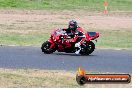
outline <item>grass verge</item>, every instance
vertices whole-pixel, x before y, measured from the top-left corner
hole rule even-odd
[[[0,33],[0,41],[1,45],[13,45],[28,46],[35,45],[36,46],[40,46],[41,44],[42,43],[44,42],[42,41],[46,41],[50,36],[50,34],[45,33],[41,33],[41,34],[38,32],[34,33],[36,32],[29,33],[27,34],[13,33],[5,32],[7,33]]]
[[[61,10],[68,9],[86,9],[91,11],[92,9],[92,11],[95,10],[103,10],[104,8],[104,4],[103,6],[104,0],[0,0],[0,7],[3,8],[18,8],[25,9],[23,8],[30,9],[56,9],[60,10],[61,8]],[[132,5],[131,7],[132,1],[130,0],[107,0],[109,3],[109,10],[132,10]]]
[[[87,84],[83,86],[78,85],[75,79],[76,73],[77,72],[65,71],[46,70],[30,69],[5,69],[1,68],[0,71],[0,88],[107,88],[105,87],[110,88],[131,88],[132,83],[128,84]]]
[[[132,38],[131,40],[132,34],[132,30],[126,30],[128,29],[124,30],[126,29],[118,30],[109,30],[105,29],[107,30],[96,30],[94,31],[99,31],[100,32],[100,36],[98,40],[97,47],[104,48],[115,48],[128,49],[132,49]]]
[[[30,32],[25,34],[24,32],[21,33],[13,31],[5,31],[7,32],[1,31],[0,34],[0,44],[3,45],[15,45],[26,46],[24,45],[33,46],[31,45],[37,46],[41,46],[42,43],[47,40],[50,36],[50,32],[46,32],[43,30],[38,30],[34,31],[30,31]],[[96,31],[100,32],[100,36],[97,43],[97,48],[115,48],[128,49],[132,49],[132,30],[127,29],[121,30],[108,30],[110,29],[100,30],[94,29],[92,30],[87,30],[90,31]]]

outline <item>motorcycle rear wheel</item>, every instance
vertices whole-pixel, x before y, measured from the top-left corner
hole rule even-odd
[[[84,49],[80,51],[80,54],[83,55],[87,55],[91,54],[94,50],[95,48],[95,44],[91,41],[88,42],[84,45],[81,46],[82,49]]]
[[[45,54],[50,54],[56,51],[56,48],[54,46],[51,50],[50,47],[51,43],[47,41],[43,43],[41,47],[42,52],[47,53]]]
[[[88,49],[90,55],[94,50],[95,48],[95,44],[91,41],[89,42],[88,43]]]

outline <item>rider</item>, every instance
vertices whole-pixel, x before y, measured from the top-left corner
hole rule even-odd
[[[78,54],[79,54],[80,50],[81,50],[81,46],[80,46],[83,41],[84,41],[85,37],[85,36],[84,32],[82,28],[78,26],[77,22],[75,20],[71,20],[70,22],[69,20],[69,24],[67,29],[62,29],[65,30],[68,36],[72,39],[76,39],[77,38],[75,45],[76,50],[77,49],[75,53]]]

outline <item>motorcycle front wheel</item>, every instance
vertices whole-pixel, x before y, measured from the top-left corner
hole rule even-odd
[[[42,52],[47,53],[45,54],[50,54],[56,51],[55,45],[52,49],[50,47],[51,43],[47,41],[43,43],[41,47]]]

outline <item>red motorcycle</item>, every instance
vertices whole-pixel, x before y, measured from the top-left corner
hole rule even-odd
[[[47,54],[50,54],[56,51],[57,50],[59,52],[74,53],[75,53],[77,49],[76,50],[75,44],[77,40],[79,37],[77,37],[73,39],[69,38],[69,37],[66,33],[66,32],[61,29],[56,29],[58,30],[53,31],[49,39],[47,40],[49,41],[44,42],[41,47],[42,51],[43,52]],[[93,41],[91,40],[93,40],[97,41],[95,40],[99,37],[99,33],[97,32],[86,32],[85,35],[85,39],[83,43],[82,42],[81,47],[80,54],[83,55],[87,55],[91,54],[94,50],[95,49],[95,45]],[[77,35],[79,34],[74,34]]]

